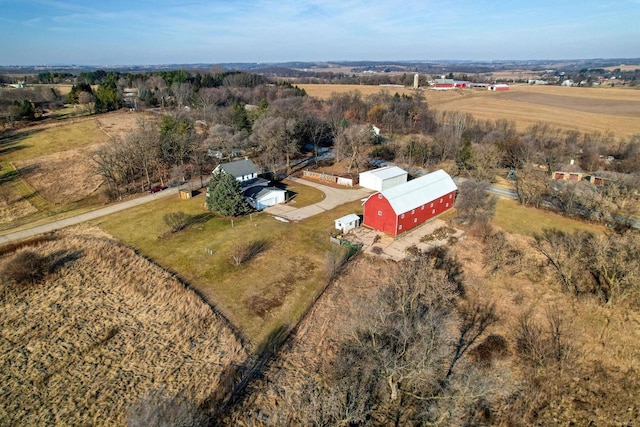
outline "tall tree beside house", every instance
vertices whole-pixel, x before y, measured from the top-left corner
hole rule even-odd
[[[241,191],[240,183],[232,176],[223,173],[216,177],[212,177],[208,188],[206,200],[206,205],[208,209],[215,211],[222,216],[240,216],[249,212],[249,207],[245,201]]]

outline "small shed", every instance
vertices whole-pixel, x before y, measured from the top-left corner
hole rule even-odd
[[[360,173],[359,176],[359,185],[362,187],[377,191],[385,190],[397,185],[407,183],[408,173],[402,169],[396,166],[387,166],[376,169]]]
[[[188,200],[191,199],[192,195],[192,191],[190,190],[180,190],[179,193],[180,199],[184,200]]]
[[[349,214],[335,220],[335,228],[339,230],[343,233],[346,233],[351,230],[360,226],[360,217],[356,214]]]

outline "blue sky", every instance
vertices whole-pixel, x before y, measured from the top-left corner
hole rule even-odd
[[[515,59],[558,59],[640,57],[640,0],[595,1],[545,0],[527,2],[471,0],[450,1],[410,0],[302,0],[294,1],[248,0],[242,1],[110,0],[0,0],[0,65],[82,64],[87,65],[117,65],[189,63],[316,61],[345,60],[426,60],[449,59],[488,60]]]

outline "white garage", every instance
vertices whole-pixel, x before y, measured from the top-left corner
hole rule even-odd
[[[263,210],[264,208],[285,202],[286,191],[275,187],[251,187],[243,193],[250,206],[257,210]]]
[[[408,173],[402,169],[396,166],[387,166],[384,167],[364,172],[359,174],[359,186],[376,191],[382,191],[407,182]]]

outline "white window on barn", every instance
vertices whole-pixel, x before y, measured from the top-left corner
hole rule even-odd
[[[399,225],[398,230],[402,230],[402,225]]]
[[[435,209],[433,209],[432,212],[432,214],[435,214]]]
[[[446,207],[448,208],[449,207],[449,203],[446,203]]]
[[[439,202],[442,203],[443,201],[443,200],[441,197]]]
[[[451,199],[453,195],[451,194],[449,194],[449,198]]]
[[[425,206],[426,205],[422,205],[421,208],[421,210],[424,210]]]
[[[378,211],[378,216],[382,216],[382,211]]]
[[[414,215],[415,213],[415,209],[412,209],[411,214]]]
[[[382,199],[382,194],[378,194],[378,198],[381,199]]]
[[[417,218],[414,218],[414,223],[417,223]]]
[[[405,218],[405,214],[403,214],[405,213],[401,214],[401,219],[404,219]]]
[[[430,203],[430,207],[432,208],[433,207],[433,203],[434,202]]]

